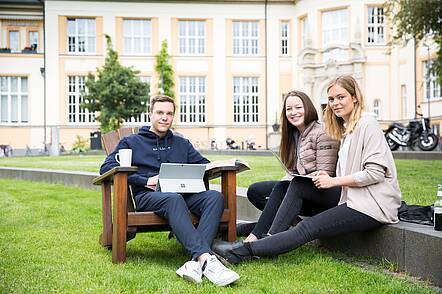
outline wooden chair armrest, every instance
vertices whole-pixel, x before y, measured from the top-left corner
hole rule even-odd
[[[206,171],[205,176],[206,180],[211,180],[220,177],[228,171],[232,171],[233,170],[238,172],[239,168],[235,166],[222,166],[224,167],[219,167]]]
[[[129,167],[123,167],[117,166],[108,171],[102,175],[99,176],[93,179],[93,184],[96,185],[100,185],[104,182],[108,182],[112,181],[114,176],[119,173],[133,173],[137,171],[139,169],[135,166]]]

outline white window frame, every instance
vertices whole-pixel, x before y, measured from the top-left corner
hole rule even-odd
[[[88,124],[95,123],[95,113],[91,113],[85,108],[81,107],[81,103],[83,102],[83,97],[82,93],[85,88],[85,84],[87,76],[73,75],[68,77],[68,86],[68,123],[72,125]]]
[[[123,50],[124,54],[129,55],[146,55],[152,53],[152,24],[150,19],[123,19],[123,44],[124,48]]]
[[[349,41],[349,13],[347,8],[338,10],[324,11],[322,14],[322,44],[324,48],[332,44],[340,44],[347,45]]]
[[[28,77],[12,76],[0,76],[0,124],[24,124],[29,123],[29,98],[28,93],[29,85],[29,81]],[[13,100],[16,100],[16,108],[13,108]],[[15,89],[13,89],[13,80],[17,81],[16,82]],[[15,116],[13,113],[15,109]]]
[[[386,18],[384,12],[384,8],[377,6],[368,6],[367,13],[367,44],[372,45],[386,45],[386,21],[385,23]]]
[[[39,32],[37,31],[29,31],[28,34],[29,41],[29,45],[31,48],[33,44],[36,44],[36,48],[38,49],[39,39]]]
[[[139,115],[135,117],[132,117],[125,122],[128,124],[133,124],[137,125],[138,124],[143,125],[150,122],[150,118],[148,114],[149,114],[150,106],[148,103],[146,107],[146,112],[144,112]],[[152,80],[151,76],[139,76],[140,81],[141,81],[150,85],[149,89],[150,91],[149,95],[150,95],[151,98],[152,89],[151,84],[152,86]]]
[[[434,72],[430,72],[430,68],[432,63],[432,60],[427,60],[423,62],[423,69],[424,93],[424,97],[427,101],[441,99],[442,92],[441,85],[439,82],[438,78],[435,74]]]
[[[179,20],[178,22],[179,54],[184,55],[205,55],[205,45],[206,25],[206,21],[202,20]]]
[[[373,112],[375,115],[376,119],[380,119],[381,109],[381,101],[380,99],[376,99],[374,100],[373,101]]]
[[[233,122],[240,124],[255,124],[259,123],[259,81],[258,77],[233,77]]]
[[[233,46],[232,51],[233,55],[240,56],[257,56],[259,53],[259,38],[260,34],[259,29],[259,21],[232,21],[232,41]]]
[[[180,113],[179,117],[180,121],[180,124],[187,125],[203,124],[206,123],[207,114],[206,113],[206,76],[180,76],[179,79],[179,85]]]
[[[96,54],[96,19],[90,18],[73,18],[67,17],[67,52],[70,54]],[[84,40],[84,44],[80,44],[80,40]]]
[[[20,43],[20,34],[19,30],[10,30],[8,33],[9,42],[9,46],[11,50],[12,53],[17,52],[21,52]],[[15,39],[13,36],[13,35],[17,37]]]
[[[309,17],[305,16],[300,19],[300,46],[301,48],[305,48],[307,44],[308,32],[308,18]]]
[[[286,20],[280,22],[280,55],[283,56],[289,56],[290,52],[290,38],[289,40],[290,34],[290,22]]]

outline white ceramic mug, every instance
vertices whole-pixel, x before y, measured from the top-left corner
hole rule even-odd
[[[116,154],[115,155],[115,160],[119,163],[121,167],[130,167],[131,165],[132,154],[132,150],[130,149],[120,149],[118,153]]]

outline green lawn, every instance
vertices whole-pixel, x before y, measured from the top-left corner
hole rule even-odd
[[[435,199],[437,184],[442,183],[442,161],[408,160],[396,160],[399,181],[403,195],[403,199],[410,204],[415,204],[428,205],[433,203]],[[74,155],[72,156],[48,157],[24,157],[0,158],[0,166],[11,166],[20,167],[41,168],[98,172],[99,167],[104,160],[104,156],[100,155]],[[237,181],[239,187],[246,187],[255,182],[264,180],[279,179],[283,176],[283,172],[276,159],[270,156],[240,156],[239,158],[249,163],[252,169],[239,174]],[[231,156],[208,156],[210,160],[215,160],[231,158]]]
[[[175,240],[167,240],[167,233],[144,233],[128,243],[128,256],[126,264],[116,265],[111,263],[111,252],[99,246],[98,237],[101,226],[101,200],[100,193],[95,191],[59,185],[0,179],[0,293],[46,293],[50,292],[73,293],[268,293],[427,293],[437,293],[423,282],[414,282],[401,275],[387,274],[380,265],[361,266],[359,263],[347,262],[342,258],[312,245],[306,245],[296,250],[273,259],[264,259],[232,267],[242,278],[233,286],[221,289],[205,281],[200,285],[193,285],[177,277],[174,272],[189,257]]]

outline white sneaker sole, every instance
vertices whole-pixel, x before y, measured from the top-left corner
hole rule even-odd
[[[202,279],[200,278],[195,278],[195,277],[184,274],[183,274],[182,278],[187,281],[198,284],[202,282]]]
[[[239,275],[234,276],[230,277],[230,278],[218,283],[215,284],[218,286],[226,286],[235,282],[240,278]]]

